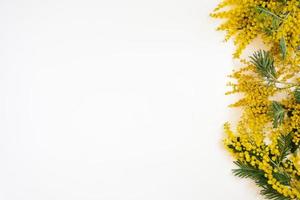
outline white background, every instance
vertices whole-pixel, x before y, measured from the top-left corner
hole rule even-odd
[[[227,75],[233,68],[231,55],[233,50],[232,43],[222,43],[224,34],[215,31],[218,22],[209,18],[209,14],[220,0],[41,0],[1,0],[0,7],[0,200],[7,200],[241,200],[253,200],[258,198],[257,193],[252,184],[233,177],[230,171],[232,167],[231,159],[221,146],[222,125],[229,117],[230,110],[226,106],[231,100],[224,96]]]

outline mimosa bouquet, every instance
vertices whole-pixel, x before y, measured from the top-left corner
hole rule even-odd
[[[226,40],[232,38],[236,47],[233,57],[239,60],[242,66],[230,75],[231,80],[228,84],[231,89],[226,94],[239,94],[240,98],[229,107],[240,108],[242,112],[239,121],[233,126],[229,122],[225,123],[224,128],[226,134],[224,142],[226,148],[234,158],[236,167],[232,172],[238,177],[251,179],[261,188],[261,193],[266,199],[281,200],[300,200],[300,71],[300,0],[223,0],[210,16],[222,19],[223,23],[217,29],[226,32]],[[242,58],[242,53],[250,44],[254,50],[250,57]],[[258,47],[252,44],[254,39],[260,40],[264,43]]]

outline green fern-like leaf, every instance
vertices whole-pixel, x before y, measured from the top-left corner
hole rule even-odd
[[[249,178],[255,181],[255,182],[258,186],[262,188],[261,192],[260,192],[266,199],[273,200],[292,200],[288,197],[286,197],[275,190],[268,184],[267,179],[264,175],[264,173],[262,170],[258,169],[257,168],[246,163],[244,163],[240,161],[235,161],[237,162],[233,162],[238,166],[238,169],[234,169],[233,172],[234,175],[241,178]],[[279,181],[288,185],[290,180],[290,179],[287,175],[279,173],[274,173],[274,177]]]
[[[262,195],[267,199],[272,200],[292,200],[288,197],[285,197],[285,196],[277,192],[277,191],[270,187],[267,187],[263,189],[260,193]]]
[[[283,59],[287,58],[286,57],[287,51],[286,46],[286,42],[284,37],[283,37],[280,39],[279,46],[282,58]]]
[[[254,180],[257,185],[262,186],[266,184],[267,184],[267,180],[264,175],[265,174],[263,171],[256,168],[246,163],[244,163],[240,161],[236,161],[234,162],[238,167],[237,169],[233,169],[232,171],[235,176],[242,178],[249,178],[253,180]]]
[[[273,112],[271,112],[273,119],[273,127],[276,128],[278,127],[278,125],[282,124],[284,119],[285,113],[285,111],[282,105],[279,103],[275,101],[273,101],[271,105],[271,111]]]
[[[296,88],[294,92],[294,96],[297,103],[300,103],[300,88]]]
[[[274,81],[276,78],[276,73],[274,65],[274,61],[273,57],[268,53],[270,52],[260,50],[260,51],[255,52],[250,58],[251,62],[256,68],[258,73],[269,81]]]
[[[291,178],[288,174],[280,172],[274,172],[273,174],[274,178],[280,182],[281,184],[285,185],[289,185],[291,180]]]
[[[263,7],[257,6],[259,7],[256,7],[257,12],[270,16],[275,19],[280,20],[281,20],[283,19],[268,9]]]
[[[286,135],[281,135],[278,139],[278,146],[280,154],[280,157],[278,159],[278,163],[282,162],[291,152],[292,147],[292,143],[293,133],[290,133]]]

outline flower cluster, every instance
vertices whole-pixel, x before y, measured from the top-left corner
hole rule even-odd
[[[237,47],[237,49],[233,56],[239,57],[244,48],[256,37],[261,37],[265,43],[276,49],[281,41],[286,40],[287,48],[291,51],[298,48],[300,41],[299,35],[300,33],[300,0],[224,0],[214,11],[210,16],[217,18],[223,19],[226,21],[219,26],[218,30],[226,31],[226,41],[234,35],[234,41]]]
[[[252,40],[259,37],[265,44],[265,50],[257,50],[247,59],[240,59],[243,67],[233,72],[230,76],[232,81],[228,84],[231,89],[227,94],[239,94],[240,99],[231,105],[232,108],[240,108],[242,112],[240,119],[234,127],[229,123],[225,123],[224,128],[226,135],[224,142],[226,148],[234,157],[237,168],[233,170],[234,175],[244,178],[250,178],[261,188],[261,192],[267,199],[282,200],[300,200],[300,73],[300,1],[296,0],[223,0],[210,16],[225,19],[218,29],[227,32],[226,40],[232,37],[237,48],[234,57],[239,58],[241,53]]]

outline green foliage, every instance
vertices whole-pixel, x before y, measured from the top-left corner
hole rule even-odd
[[[282,58],[283,59],[287,58],[286,57],[287,51],[286,46],[286,42],[283,36],[280,40],[279,45],[280,50]]]
[[[251,62],[256,68],[259,74],[264,77],[269,81],[274,81],[276,78],[276,73],[274,65],[274,61],[273,57],[268,53],[270,52],[260,50],[260,51],[255,52],[250,58]]]
[[[236,169],[233,169],[232,171],[235,176],[242,178],[250,178],[255,181],[259,181],[261,179],[265,179],[264,174],[264,172],[252,166],[247,164],[240,161],[236,161],[234,163],[240,168]]]
[[[293,133],[290,133],[286,135],[281,135],[278,139],[277,141],[278,145],[278,150],[279,148],[280,155],[278,159],[278,163],[282,162],[291,152],[292,148],[292,143]]]
[[[300,88],[296,88],[294,92],[294,96],[297,103],[300,103]]]
[[[283,19],[271,11],[266,8],[265,8],[258,6],[256,8],[257,12],[261,13],[262,14],[266,14],[264,15],[270,16],[275,19],[280,20],[281,20]]]
[[[257,8],[256,6],[256,10],[260,15],[261,21],[265,20],[266,17],[270,17],[272,21],[272,22],[271,26],[267,27],[264,28],[264,32],[268,35],[272,35],[273,32],[277,31],[281,24],[283,20],[283,19],[271,11],[266,8],[258,6]]]
[[[275,190],[268,184],[267,179],[264,175],[264,173],[262,170],[258,169],[257,168],[246,163],[244,163],[240,161],[235,161],[237,162],[233,162],[239,167],[237,169],[233,169],[233,174],[238,177],[243,178],[249,178],[255,181],[255,182],[258,186],[262,188],[261,192],[260,192],[266,199],[275,200],[291,200],[291,199],[279,193]],[[289,184],[290,178],[285,175],[286,174],[276,173],[274,176],[277,180],[283,183]]]
[[[276,128],[278,127],[278,125],[282,124],[284,119],[285,113],[285,111],[281,104],[275,101],[273,101],[271,105],[271,112],[272,110],[271,114],[273,118],[273,127]]]
[[[274,172],[273,174],[274,178],[280,182],[281,184],[285,185],[289,185],[290,183],[291,178],[290,177],[288,174],[280,172]]]
[[[292,200],[288,197],[285,197],[285,196],[277,192],[277,191],[270,187],[266,187],[259,193],[262,195],[267,199],[274,200]]]

